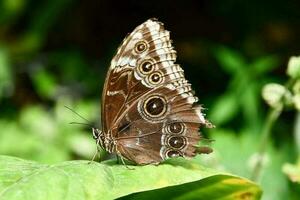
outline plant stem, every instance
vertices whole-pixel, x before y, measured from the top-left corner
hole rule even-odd
[[[294,136],[297,149],[297,152],[300,156],[300,112],[298,111],[296,115],[295,125],[294,130]]]
[[[253,181],[257,181],[262,169],[263,163],[264,152],[265,152],[269,138],[271,134],[272,127],[273,127],[276,121],[280,115],[283,109],[283,105],[281,104],[271,110],[268,115],[264,126],[261,138],[261,140],[260,144],[258,148],[258,159],[254,167],[251,178]]]
[[[260,142],[258,149],[258,158],[253,169],[251,177],[251,180],[256,181],[257,181],[260,175],[263,165],[263,161],[264,153],[266,149],[272,129],[276,121],[282,112],[282,111],[284,107],[284,99],[283,101],[284,94],[281,100],[282,103],[277,105],[276,107],[271,109],[267,116],[266,121],[264,125]],[[294,85],[297,80],[291,78],[286,82],[285,87],[288,91]]]

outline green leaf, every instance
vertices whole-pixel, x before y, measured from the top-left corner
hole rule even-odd
[[[15,20],[22,12],[26,6],[27,2],[28,1],[22,0],[3,0],[1,1],[0,2],[0,11],[1,9],[0,15],[0,19],[1,29],[3,30],[4,27],[7,27],[15,22]]]
[[[257,129],[258,129],[260,121],[261,120],[259,114],[260,103],[258,98],[257,97],[257,96],[259,89],[258,85],[255,83],[249,83],[247,89],[245,89],[240,98],[240,102],[245,120],[245,125],[246,123],[250,129],[251,127],[254,132],[258,130],[254,130]]]
[[[236,51],[233,50],[226,47],[218,47],[220,48],[216,48],[215,53],[216,57],[219,62],[221,67],[226,71],[231,73],[234,74],[244,69],[246,65],[246,62],[244,58],[241,54]]]
[[[8,53],[5,49],[0,46],[0,100],[1,98],[1,97],[6,96],[11,93],[11,90],[13,90],[13,84],[12,75],[11,66]]]
[[[211,109],[209,114],[209,118],[214,124],[219,125],[223,124],[229,121],[234,117],[235,117],[238,112],[239,105],[238,100],[235,95],[231,93],[226,93],[228,94],[225,94],[218,99],[217,100],[214,105]]]
[[[214,168],[220,168],[237,175],[249,178],[253,176],[253,172],[254,166],[257,161],[258,157],[257,151],[259,144],[257,141],[257,135],[252,132],[248,131],[239,132],[237,133],[231,130],[217,128],[219,129],[214,129],[210,137],[216,141],[213,144],[214,153],[210,154],[209,160],[205,162],[210,164],[205,166],[208,166]],[[288,182],[285,175],[282,172],[282,165],[288,161],[287,155],[290,152],[286,149],[282,148],[279,150],[275,148],[271,143],[268,143],[266,149],[267,149],[263,156],[262,167],[258,182],[263,191],[262,200],[279,200],[286,199],[289,194],[289,189]],[[202,158],[205,156],[200,156],[198,157]]]
[[[55,81],[55,76],[49,72],[43,69],[41,69],[37,71],[32,75],[32,81],[33,79],[34,86],[37,92],[41,97],[48,98],[52,98],[54,97],[57,86],[56,79]]]
[[[278,67],[279,61],[278,57],[276,56],[264,56],[266,57],[258,58],[256,59],[254,63],[249,66],[252,71],[258,75],[258,74],[261,75],[271,71],[277,67]]]
[[[211,169],[205,168],[194,162],[183,159],[172,159],[165,163],[158,166],[149,165],[145,166],[131,166],[132,170],[128,169],[122,165],[117,165],[112,161],[98,163],[94,162],[90,163],[86,161],[70,161],[52,165],[46,165],[7,156],[0,156],[0,199],[12,200],[15,199],[33,199],[37,200],[42,199],[54,200],[67,199],[113,199],[126,196],[135,193],[139,193],[133,196],[144,195],[143,191],[152,195],[158,194],[167,195],[168,199],[245,199],[259,199],[261,195],[261,191],[257,185],[245,179],[224,173],[217,172]],[[157,192],[149,193],[150,189]]]
[[[260,199],[260,193],[257,193],[257,187],[250,182],[229,177],[225,175],[219,175],[206,178],[202,180],[175,186],[148,191],[130,195],[120,199],[144,199],[142,200],[150,199],[148,200],[157,199],[174,199],[178,200],[197,199],[213,200],[214,199],[222,200],[229,199]]]

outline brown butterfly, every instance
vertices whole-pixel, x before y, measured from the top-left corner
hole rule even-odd
[[[111,62],[106,78],[102,96],[102,131],[93,127],[93,136],[96,140],[97,144],[109,153],[115,153],[120,157],[131,161],[137,164],[157,164],[171,157],[193,157],[199,153],[209,153],[213,150],[207,147],[199,147],[198,142],[202,139],[198,131],[199,127],[204,126],[210,127],[212,126],[204,117],[201,111],[202,107],[195,104],[198,100],[191,88],[191,84],[185,79],[183,69],[177,64],[175,64],[176,57],[176,53],[171,43],[169,31],[165,30],[163,24],[155,19],[150,19],[135,28],[135,30],[125,38]]]

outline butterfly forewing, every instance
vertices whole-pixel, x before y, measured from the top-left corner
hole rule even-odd
[[[197,153],[197,145],[200,139],[198,131],[199,127],[208,123],[204,118],[201,111],[201,107],[195,104],[198,100],[184,76],[183,70],[179,65],[174,63],[176,59],[176,53],[171,44],[169,32],[165,30],[162,23],[154,19],[150,19],[136,28],[122,43],[111,63],[106,79],[102,97],[102,115],[103,131],[105,136],[114,142],[114,152],[138,164],[158,163],[168,158],[177,156],[192,157]]]
[[[120,46],[116,54],[112,60],[107,76],[102,97],[102,109],[103,123],[106,131],[108,127],[112,127],[120,113],[125,109],[125,102],[131,98],[138,98],[139,94],[151,89],[140,82],[145,83],[145,74],[149,74],[153,72],[154,68],[158,68],[158,65],[162,65],[166,62],[166,66],[171,65],[175,60],[176,54],[168,52],[161,56],[164,57],[169,56],[164,63],[156,52],[156,45],[161,45],[161,49],[164,47],[168,48],[172,48],[170,42],[169,35],[167,31],[165,31],[161,23],[154,20],[149,20],[137,27],[132,33],[127,36]],[[152,34],[157,36],[152,39]],[[136,70],[138,66],[140,70]],[[159,50],[165,52],[166,50]]]

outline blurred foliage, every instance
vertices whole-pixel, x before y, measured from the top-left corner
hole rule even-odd
[[[298,1],[252,1],[246,3],[242,1],[140,1],[120,1],[117,6],[114,1],[92,1],[48,0],[44,1],[28,0],[1,0],[0,6],[0,154],[14,156],[47,164],[77,159],[91,159],[96,148],[89,127],[69,124],[71,122],[87,123],[64,107],[70,107],[100,128],[100,98],[107,68],[119,42],[136,26],[151,17],[156,17],[165,23],[167,29],[172,31],[172,38],[178,54],[178,60],[200,99],[200,103],[205,105],[207,116],[216,126],[214,130],[201,130],[205,136],[216,140],[211,145],[214,150],[213,154],[197,156],[194,160],[200,164],[251,179],[261,185],[263,192],[262,200],[298,199],[300,195],[299,180],[300,135],[300,97],[299,62],[300,5]],[[108,156],[102,153],[102,158]]]
[[[268,78],[266,74],[275,68],[278,64],[278,58],[274,56],[266,56],[261,58],[257,58],[253,63],[248,63],[244,57],[237,52],[226,48],[223,47],[215,49],[215,53],[216,57],[222,69],[231,75],[231,79],[225,92],[217,98],[215,104],[210,110],[210,116],[212,121],[217,125],[221,125],[234,119],[238,114],[242,114],[244,118],[244,123],[246,128],[250,128],[255,133],[261,124],[261,117],[258,111],[261,110],[260,97],[260,90],[263,85],[266,78]]]
[[[300,166],[299,162],[300,164],[299,160],[298,163],[294,165],[292,164],[288,164],[290,163],[285,164],[283,168],[284,173],[286,173],[289,177],[290,180],[294,182],[300,183]]]

